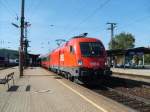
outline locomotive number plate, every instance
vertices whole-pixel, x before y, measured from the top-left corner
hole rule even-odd
[[[90,65],[93,66],[99,66],[99,63],[97,62],[90,62]]]

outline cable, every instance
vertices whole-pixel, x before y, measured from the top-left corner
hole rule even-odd
[[[16,16],[16,13],[13,12],[12,10],[10,10],[10,8],[8,8],[8,4],[7,4],[7,1],[5,1],[5,3],[4,3],[4,1],[1,0],[0,3],[1,3],[1,5],[8,11],[9,14],[13,16],[15,15]],[[6,4],[5,3],[6,3]],[[7,4],[7,5],[6,4]]]
[[[141,22],[146,19],[150,19],[150,15],[146,16],[142,18],[139,18],[133,21],[128,24],[124,25],[118,28],[129,27],[130,25],[130,28],[132,24],[133,25],[135,23]]]
[[[7,0],[5,0],[5,3],[8,4],[9,7],[13,13],[17,16],[18,16],[15,10],[10,6],[13,6],[9,4]]]
[[[36,13],[37,12],[38,12],[40,4],[41,6],[41,1],[43,0],[39,0],[36,5],[35,3],[34,6],[32,9],[34,12],[32,12],[32,17],[34,17]]]
[[[33,1],[35,0],[28,0],[28,2],[26,2],[26,10],[28,13],[32,11],[33,9],[33,7],[35,7],[37,0]]]
[[[94,16],[98,11],[104,7],[105,7],[106,4],[108,4],[110,0],[107,0],[97,8],[90,14],[83,20],[78,24],[82,24],[88,20],[89,18]]]
[[[87,22],[87,20],[94,16],[97,12],[106,6],[111,0],[106,0],[102,5],[101,3],[99,7],[98,7],[91,13],[85,18],[74,28],[70,30],[67,34],[70,34],[72,31],[73,29],[73,31],[78,28],[79,28],[80,25],[86,22]]]
[[[83,12],[82,8],[83,9],[85,9],[86,5],[87,7],[87,1],[86,3],[84,2],[85,3],[84,6],[83,6],[77,10],[76,8],[75,11],[76,11],[73,15],[73,13],[71,14],[75,17],[79,17],[77,16],[80,15],[82,11]],[[69,22],[66,26],[65,24],[64,30],[65,29],[69,28],[67,27],[70,26]],[[100,0],[98,0],[98,1],[99,1]]]

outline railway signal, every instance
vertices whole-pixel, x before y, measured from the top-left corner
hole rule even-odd
[[[19,28],[19,26],[17,24],[13,23],[11,23],[14,27]]]

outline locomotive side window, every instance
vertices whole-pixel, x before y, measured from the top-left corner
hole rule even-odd
[[[103,45],[99,42],[81,42],[80,45],[81,52],[82,56],[88,57],[91,56],[97,56],[95,57],[100,56],[102,55],[103,48]]]
[[[74,54],[74,50],[73,46],[70,46],[70,53]]]

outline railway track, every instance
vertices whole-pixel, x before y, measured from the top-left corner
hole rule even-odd
[[[92,85],[80,84],[87,88],[95,92],[111,99],[129,107],[140,112],[150,112],[150,83],[136,81],[122,78],[108,77],[107,76],[106,82],[104,82],[101,84]],[[142,94],[138,95],[133,92],[142,92],[140,93]],[[144,89],[148,90],[148,92],[145,97],[145,90]],[[136,87],[137,91],[133,91]],[[118,88],[119,86],[119,90]],[[142,95],[143,93],[144,95]]]
[[[6,67],[0,68],[0,70],[3,70],[15,67],[16,66],[9,66],[11,67]]]
[[[150,82],[150,76],[146,75],[139,75],[128,73],[124,73],[114,72],[113,71],[112,76],[117,77],[128,79],[131,79],[137,81]]]
[[[10,68],[8,67],[3,67],[5,68],[0,68],[0,70],[4,70]]]
[[[94,90],[94,91],[105,96],[114,100],[127,106],[141,112],[150,112],[150,101],[146,99],[140,97],[134,96],[130,94],[122,93],[124,92],[117,91],[111,88],[105,87],[104,86],[105,90],[96,90],[98,89]]]
[[[118,81],[115,80],[115,78],[113,82],[112,79],[113,81],[112,77],[111,80],[112,82],[101,84],[103,85],[91,85],[85,86],[88,88],[92,90],[97,93],[109,98],[118,102],[131,108],[136,110],[140,112],[150,112],[150,98],[148,93],[150,93],[150,86],[145,84],[144,82],[139,85],[139,83],[134,81],[133,80],[131,85],[131,83],[128,84],[124,82],[129,82],[125,79],[121,79]],[[135,92],[139,92],[139,90],[140,88],[140,96],[139,94],[135,94],[133,90],[135,86],[137,90],[138,88],[138,91]],[[143,90],[144,89],[146,89],[148,92],[146,95]],[[131,86],[133,86],[130,88],[128,88],[129,84]],[[145,96],[141,95],[143,94],[147,96]],[[111,79],[107,80],[107,81],[111,81],[109,80]],[[119,88],[119,89],[117,88],[118,86]]]

